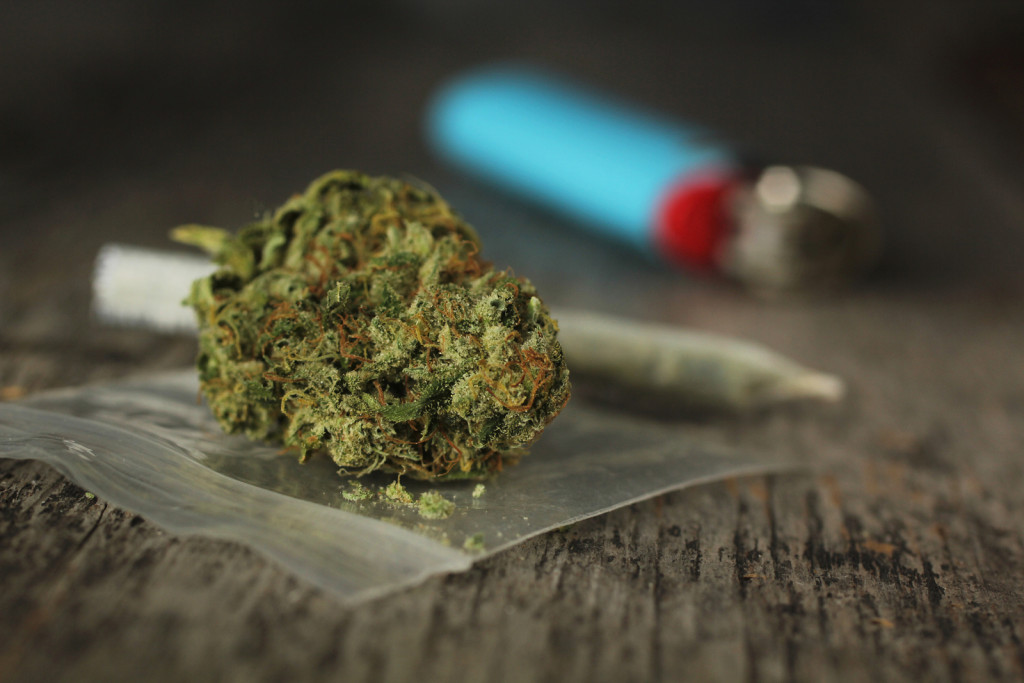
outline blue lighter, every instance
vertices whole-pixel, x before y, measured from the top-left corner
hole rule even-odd
[[[759,290],[768,292],[822,287],[842,281],[869,263],[879,248],[871,200],[860,186],[840,174],[813,167],[770,166],[762,169],[745,167],[731,148],[702,128],[666,119],[539,71],[514,67],[491,67],[470,72],[446,84],[433,100],[428,117],[428,137],[441,156],[493,183],[560,212],[603,235],[692,268],[723,272]]]

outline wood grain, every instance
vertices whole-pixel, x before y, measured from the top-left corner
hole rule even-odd
[[[719,417],[692,423],[694,438],[803,457],[808,472],[728,481],[658,498],[539,538],[483,562],[464,575],[448,577],[350,609],[236,544],[174,536],[96,499],[41,464],[0,461],[0,586],[0,680],[96,680],[122,678],[274,681],[287,679],[404,680],[674,680],[684,675],[722,680],[1018,680],[1024,666],[1022,637],[1021,448],[1024,424],[1019,418],[1024,369],[1004,363],[1024,329],[1016,308],[985,311],[940,300],[867,296],[848,303],[815,333],[813,363],[847,370],[854,388],[850,402],[833,411],[808,406],[737,418]],[[58,382],[58,369],[81,365],[81,358],[53,352],[4,352],[0,378],[41,377],[30,390]],[[187,340],[149,341],[137,352],[176,359]],[[797,328],[823,315],[814,306],[789,311]],[[130,369],[96,363],[85,375],[105,376]],[[735,322],[755,331],[761,314],[746,311]],[[890,334],[895,318],[902,322],[902,334]],[[859,322],[857,337],[840,341]]]

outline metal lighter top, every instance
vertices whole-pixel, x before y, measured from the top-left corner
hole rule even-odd
[[[771,166],[764,169],[753,183],[739,185],[731,198],[732,226],[717,255],[719,269],[762,293],[831,289],[849,280],[872,265],[880,252],[881,241],[873,202],[865,189],[847,177],[830,170],[808,166]]]
[[[768,167],[758,175],[739,161],[735,152],[701,127],[672,121],[584,89],[548,74],[517,67],[492,67],[473,71],[448,83],[433,100],[428,119],[428,135],[435,148],[448,160],[494,183],[576,219],[582,225],[647,252],[694,268],[720,271],[763,293],[814,289],[841,283],[870,263],[878,247],[878,233],[869,196],[858,184],[836,173],[811,167]]]

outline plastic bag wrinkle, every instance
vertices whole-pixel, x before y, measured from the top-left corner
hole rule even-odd
[[[424,519],[413,506],[395,506],[378,496],[358,502],[343,497],[351,481],[337,476],[328,458],[314,458],[304,465],[278,448],[223,434],[205,406],[196,403],[198,385],[193,371],[183,371],[41,394],[17,404],[0,404],[0,457],[43,460],[92,493],[176,533],[203,535],[247,544],[309,581],[348,600],[362,600],[420,582],[433,575],[466,570],[478,558],[500,551],[546,531],[689,485],[734,476],[780,469],[754,457],[715,452],[688,439],[684,430],[599,410],[580,402],[571,402],[521,463],[486,481],[484,494],[474,498],[475,481],[438,484],[402,480],[414,496],[436,490],[455,504],[455,512],[445,519]],[[395,478],[383,474],[359,480],[374,490]]]

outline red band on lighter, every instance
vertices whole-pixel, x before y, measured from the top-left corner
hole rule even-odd
[[[736,178],[725,176],[703,176],[697,179],[692,178],[672,188],[663,201],[658,212],[655,239],[660,252],[670,260],[691,268],[701,270],[713,270],[716,266],[716,260],[722,242],[729,232],[730,220],[726,205],[726,197],[736,184]]]

